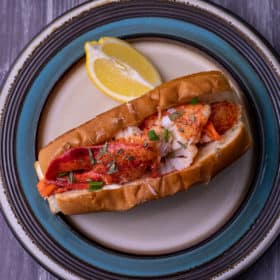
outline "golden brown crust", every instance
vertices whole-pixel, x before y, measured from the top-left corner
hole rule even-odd
[[[195,74],[176,79],[163,84],[141,97],[128,102],[132,105],[123,104],[97,116],[97,117],[63,134],[50,143],[39,152],[39,163],[44,174],[51,160],[64,152],[64,151],[73,147],[93,145],[103,143],[114,136],[117,132],[131,125],[138,125],[147,117],[156,112],[159,108],[164,109],[187,102],[194,97],[216,93],[226,92],[231,90],[229,83],[222,73],[218,71],[209,71]]]
[[[243,123],[239,123],[236,127],[227,132],[221,141],[213,142],[200,149],[194,163],[190,167],[183,170],[170,173],[158,178],[154,178],[142,179],[125,185],[117,189],[103,190],[91,192],[86,190],[69,192],[55,195],[55,199],[60,210],[65,214],[69,215],[100,211],[107,211],[126,210],[146,201],[162,198],[176,193],[180,191],[186,190],[195,183],[208,182],[217,172],[226,167],[245,152],[250,147],[250,138],[246,129]]]
[[[218,172],[227,166],[246,151],[250,145],[250,139],[244,124],[241,122],[225,134],[221,141],[212,142],[200,149],[193,164],[188,168],[170,173],[158,178],[141,179],[114,189],[105,189],[91,192],[87,190],[77,191],[71,191],[55,195],[49,199],[50,207],[54,213],[60,211],[68,215],[99,211],[117,211],[129,209],[143,202],[168,196],[187,189],[195,183],[207,182]],[[166,83],[151,91],[145,95],[126,104],[121,105],[109,111],[102,114],[82,125],[65,133],[53,141],[39,152],[39,164],[44,174],[52,159],[72,147],[100,144],[110,139],[118,132],[128,126],[139,125],[147,117],[161,109],[166,109],[173,106],[188,102],[194,97],[204,98],[214,93],[219,93],[231,91],[230,84],[220,71],[210,71],[183,77]]]

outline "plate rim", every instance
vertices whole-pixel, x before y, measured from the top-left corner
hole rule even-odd
[[[92,4],[88,2],[81,4],[69,10],[59,17],[55,19],[54,20],[53,22],[46,26],[43,31],[40,32],[35,36],[24,50],[20,54],[13,65],[11,66],[10,70],[7,75],[3,81],[3,88],[6,83],[8,79],[8,78],[11,74],[11,72],[14,68],[17,62],[18,62],[18,58],[22,56],[28,49],[32,43],[32,40],[35,40],[37,37],[42,35],[42,32],[48,29],[52,24],[52,23],[57,22],[57,21],[59,18],[63,19],[67,14],[68,16],[70,12],[75,11],[78,9],[76,8],[84,7],[90,4]],[[98,3],[106,2],[107,3],[109,1],[105,1],[101,0],[102,1],[98,1]],[[4,210],[2,210],[4,214],[5,217],[5,215]],[[190,1],[188,2],[192,2],[194,1]],[[220,6],[219,9],[221,9]],[[186,1],[181,1],[184,2]],[[113,0],[112,2],[114,2]],[[207,3],[206,1],[205,3]],[[258,35],[257,33],[256,35]],[[259,35],[258,37],[260,37]],[[261,37],[260,39],[262,39]],[[279,218],[278,220],[280,220]],[[212,3],[211,4],[212,6]],[[38,262],[38,259],[37,260]],[[53,271],[52,272],[53,274]]]

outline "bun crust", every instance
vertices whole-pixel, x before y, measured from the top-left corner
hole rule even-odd
[[[249,148],[251,141],[245,125],[241,121],[224,134],[220,141],[212,142],[200,148],[193,164],[188,168],[166,174],[158,178],[152,178],[140,179],[113,189],[102,189],[97,191],[77,190],[54,195],[48,199],[50,208],[53,213],[62,212],[68,215],[99,211],[117,211],[126,210],[146,201],[162,198],[187,189],[195,183],[207,182],[218,172],[229,165]],[[194,97],[211,99],[211,95],[231,91],[230,84],[222,73],[218,71],[210,71],[183,77],[163,84],[141,97],[119,106],[99,115],[95,118],[63,134],[50,143],[39,152],[39,157],[36,169],[39,165],[44,175],[51,160],[61,154],[68,149],[75,147],[100,144],[112,138],[116,133],[129,126],[138,126],[149,116],[157,112],[189,101]]]

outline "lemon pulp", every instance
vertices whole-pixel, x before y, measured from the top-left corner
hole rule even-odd
[[[125,102],[142,95],[161,83],[161,79],[159,74],[155,67],[140,53],[125,41],[111,37],[104,37],[98,41],[93,41],[85,43],[86,59],[86,66],[88,75],[93,82],[102,92],[119,101]]]

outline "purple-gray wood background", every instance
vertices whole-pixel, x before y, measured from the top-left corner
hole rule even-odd
[[[84,0],[0,0],[0,84],[18,54],[31,39],[35,35],[47,24],[55,18],[71,8],[86,1]],[[25,252],[19,243],[14,237],[0,213],[0,279],[10,280],[11,279],[31,280],[35,279],[46,280],[52,280],[57,279],[43,268]],[[255,27],[272,45],[280,54],[280,0],[211,0],[211,2],[219,4],[233,12]],[[236,278],[236,280],[280,280],[280,236],[261,258],[251,267]]]

